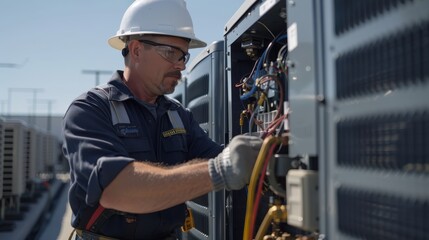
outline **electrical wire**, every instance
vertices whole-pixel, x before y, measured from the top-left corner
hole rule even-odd
[[[243,88],[244,86],[244,85],[248,87],[252,87],[251,91],[255,91],[256,89],[255,82],[252,84],[247,84],[249,78],[251,78],[255,71],[257,65],[260,65],[258,64],[260,60],[259,58],[255,63],[249,75],[246,75],[249,77],[243,77],[241,78],[239,83],[235,84],[235,87],[239,87]],[[243,100],[244,100],[250,97],[253,93],[251,94],[246,93],[244,97],[241,94],[240,99]],[[246,81],[243,79],[247,79]]]
[[[274,149],[278,146],[274,143],[270,148],[264,162],[264,165],[261,171],[261,175],[259,178],[258,189],[257,189],[255,201],[252,213],[250,226],[249,233],[251,237],[253,236],[254,228],[258,211],[259,205],[260,200],[262,195],[262,189],[268,165],[269,162],[273,155]]]
[[[277,128],[278,129],[279,127],[282,123],[287,117],[286,113],[285,115],[282,115],[277,119],[271,122],[270,124],[265,130],[264,134],[269,135],[273,135],[273,134]]]
[[[275,131],[277,127],[287,116],[287,114],[282,114],[281,112],[283,108],[284,95],[283,88],[283,87],[279,80],[277,76],[273,75],[269,75],[261,80],[260,83],[264,83],[268,81],[274,80],[276,83],[279,89],[279,103],[275,117],[273,119],[268,125],[265,129],[264,135],[270,135]]]
[[[256,92],[257,88],[256,79],[253,84],[251,90],[246,93],[240,96],[241,101],[242,100],[245,100],[249,98]],[[252,76],[255,72],[256,76],[256,78],[259,74],[259,70],[261,67],[262,63],[261,56],[256,62],[254,66],[259,66],[256,68],[254,67],[252,70],[251,75],[250,73],[249,78],[252,78]],[[264,57],[264,53],[265,53],[264,51],[263,55]]]
[[[253,237],[254,228],[258,211],[259,204],[262,194],[262,189],[266,172],[271,158],[272,158],[273,152],[277,144],[273,144],[270,148],[269,152],[266,156],[261,170],[261,163],[259,161],[255,167],[261,175],[259,179],[258,187],[255,194],[254,186],[254,180],[255,174],[256,173],[252,172],[251,184],[249,186],[248,198],[248,202],[246,210],[245,225],[245,231],[243,239],[248,239]],[[282,86],[277,76],[267,75],[260,78],[259,85],[274,80],[279,89],[280,101],[278,106],[276,115],[273,120],[269,123],[267,128],[263,131],[267,134],[264,135],[271,139],[271,134],[276,130],[278,126],[282,124],[287,116],[287,114],[282,115],[281,111],[283,107],[283,101],[284,95]],[[254,195],[252,197],[252,193],[257,195],[255,201],[253,201]],[[268,93],[269,89],[269,83],[266,90]],[[248,209],[252,209],[249,214]],[[262,104],[259,103],[257,107]],[[249,128],[250,129],[251,124],[250,123]],[[252,119],[254,117],[252,114]],[[253,207],[251,207],[253,203]]]
[[[248,75],[243,76],[240,80],[240,83],[238,83],[234,86],[236,87],[240,87],[248,81],[244,81],[243,79],[250,77],[254,72],[256,68],[256,66],[258,62],[258,61],[259,60],[255,61],[254,65],[251,71]],[[246,77],[247,76],[249,77]]]
[[[243,232],[243,240],[250,240],[250,234],[249,236],[250,231],[251,219],[253,207],[256,186],[259,175],[263,166],[265,157],[270,146],[274,144],[281,144],[281,138],[279,137],[267,136],[264,140],[262,144],[261,149],[256,160],[254,167],[252,171],[251,177],[248,188],[248,193],[246,209],[244,229]]]
[[[277,55],[277,60],[279,68],[283,70],[281,71],[285,71],[286,69],[286,61],[284,61],[287,55],[287,43],[280,48],[280,49]]]
[[[274,42],[287,38],[287,35],[283,34],[276,36],[262,23],[258,22],[268,30],[274,39],[268,45],[265,50],[255,63],[251,72],[245,81],[240,79],[240,84],[236,84],[236,87],[252,86],[250,90],[240,96],[242,101],[247,99],[259,92],[268,96],[268,92],[271,88],[269,82],[274,81],[279,92],[279,103],[277,106],[277,111],[275,116],[265,129],[262,127],[264,133],[263,136],[264,140],[253,169],[248,187],[245,220],[243,235],[243,240],[248,240],[252,239],[259,204],[262,194],[264,180],[267,169],[275,148],[282,143],[281,136],[271,136],[276,129],[283,124],[288,114],[282,114],[284,96],[283,87],[279,79],[278,74],[270,74],[272,69],[271,66],[266,69],[269,74],[261,75],[265,61],[266,62]],[[254,122],[258,123],[256,118],[259,113],[259,108],[265,104],[267,99],[263,99],[263,102],[258,101],[252,111],[248,110],[247,113],[250,113],[249,128],[249,133],[251,133]],[[277,54],[277,62],[281,61],[286,54],[287,45],[283,45]],[[265,91],[261,91],[260,86],[267,82],[267,87]],[[286,67],[274,67],[274,72],[278,72]],[[249,79],[254,79],[253,85],[247,84]]]
[[[256,22],[261,25],[270,33],[273,38],[275,38],[275,36],[269,28],[263,23],[259,21]]]
[[[255,109],[254,109],[252,114],[251,115],[249,122],[249,133],[251,133],[252,132],[253,122],[255,118],[256,118],[259,111],[259,105],[257,105]]]

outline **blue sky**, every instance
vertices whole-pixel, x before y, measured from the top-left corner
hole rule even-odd
[[[13,114],[63,115],[71,101],[83,92],[95,85],[95,74],[83,74],[81,70],[103,70],[112,71],[123,68],[123,61],[120,52],[110,47],[106,40],[117,32],[124,12],[133,0],[1,0],[0,5],[0,115]],[[244,0],[186,0],[188,8],[193,19],[196,36],[209,44],[214,41],[223,40],[223,29],[226,24],[242,4]],[[105,83],[111,75],[100,75],[100,83]],[[191,60],[203,49],[191,50]],[[5,68],[5,63],[18,64],[13,68]]]

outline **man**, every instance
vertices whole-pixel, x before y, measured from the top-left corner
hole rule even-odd
[[[63,124],[64,138],[63,151],[70,164],[71,181],[69,200],[73,212],[72,225],[77,231],[76,239],[177,239],[180,227],[184,223],[186,210],[185,202],[207,193],[225,188],[229,190],[241,189],[248,181],[262,141],[255,137],[238,136],[232,139],[230,144],[222,152],[222,147],[210,139],[193,118],[191,113],[175,101],[163,95],[174,91],[189,58],[188,49],[207,45],[195,37],[191,19],[183,0],[136,0],[125,12],[119,30],[115,36],[109,39],[109,44],[116,49],[122,50],[125,66],[123,71],[117,71],[107,85],[98,87],[83,94],[73,101],[65,115]]]

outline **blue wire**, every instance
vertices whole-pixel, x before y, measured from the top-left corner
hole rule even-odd
[[[257,88],[256,84],[255,83],[257,78],[259,78],[261,74],[260,73],[260,72],[262,68],[263,61],[261,60],[265,59],[266,53],[267,55],[267,49],[269,48],[266,48],[263,53],[261,57],[258,60],[257,67],[254,74],[250,77],[253,79],[253,83],[252,87],[250,91],[240,96],[241,101],[242,100],[245,100],[249,98],[256,92]],[[282,40],[287,39],[287,34],[277,36],[274,40],[276,42],[278,42]]]

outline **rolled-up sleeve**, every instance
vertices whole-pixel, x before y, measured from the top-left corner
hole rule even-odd
[[[89,93],[83,95],[75,100],[70,106],[65,115],[63,122],[63,130],[64,136],[63,151],[69,162],[71,176],[70,203],[73,205],[80,201],[85,201],[87,205],[93,206],[98,203],[103,191],[124,167],[135,159],[130,158],[122,142],[116,134],[110,118],[110,109],[108,103],[93,93]],[[79,206],[72,206],[72,208],[79,208]]]

